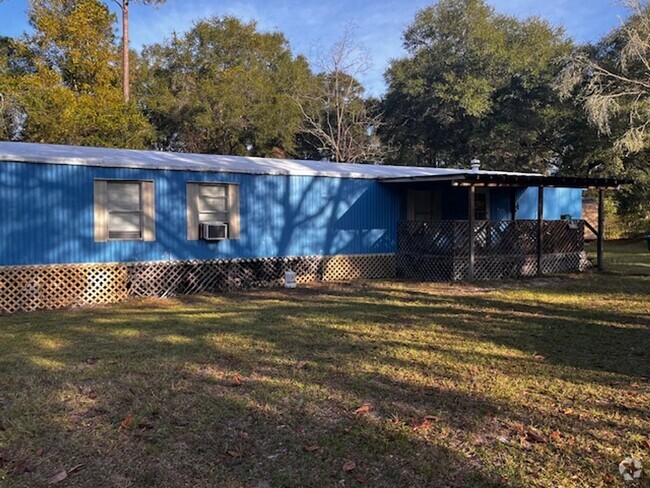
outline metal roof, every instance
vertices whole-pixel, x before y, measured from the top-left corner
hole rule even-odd
[[[584,178],[547,176],[536,173],[509,172],[443,168],[340,163],[284,159],[136,150],[0,141],[0,162],[16,162],[125,168],[276,175],[317,176],[344,178],[377,179],[389,184],[435,181],[451,181],[453,185],[522,186],[538,186],[615,188],[630,181],[608,178]]]
[[[471,172],[455,175],[440,175],[405,177],[387,178],[381,178],[382,183],[395,184],[422,182],[450,181],[453,186],[472,186],[505,187],[529,187],[533,186],[575,188],[602,188],[617,189],[620,185],[631,183],[629,180],[613,178],[596,178],[552,176],[538,174],[483,172]]]
[[[346,178],[376,179],[410,177],[457,177],[470,174],[472,170],[364,164],[336,163],[331,162],[216,155],[118,149],[17,142],[0,142],[0,161],[125,168],[258,174],[277,175],[320,176]],[[530,173],[510,173],[480,170],[478,174],[493,175],[534,175]]]

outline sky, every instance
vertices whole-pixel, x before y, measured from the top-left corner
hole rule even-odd
[[[303,54],[312,59],[317,51],[330,47],[348,26],[353,26],[357,41],[369,51],[372,67],[360,78],[370,95],[379,96],[386,90],[383,75],[391,60],[405,55],[402,45],[402,34],[406,26],[410,24],[418,11],[434,2],[430,0],[261,0],[240,1],[220,0],[167,0],[166,4],[156,7],[132,4],[130,22],[132,47],[137,48],[163,40],[174,31],[180,33],[189,29],[197,19],[218,15],[233,15],[247,21],[255,20],[262,31],[281,31],[286,35],[295,54]],[[621,23],[627,12],[614,0],[487,0],[497,11],[522,18],[537,16],[545,18],[556,26],[563,26],[569,36],[579,43],[596,40]],[[26,14],[27,0],[4,0],[0,5],[0,35],[17,36],[29,29]],[[116,10],[112,1],[106,0],[112,10]]]

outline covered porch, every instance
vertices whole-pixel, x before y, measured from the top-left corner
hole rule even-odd
[[[430,281],[485,280],[583,271],[591,266],[584,248],[584,230],[586,224],[596,236],[598,270],[603,271],[604,203],[604,190],[617,188],[624,181],[613,179],[575,178],[473,171],[462,174],[384,179],[382,183],[400,188],[406,201],[405,219],[398,223],[396,263],[399,277]],[[599,194],[598,224],[596,229],[581,219],[581,192],[587,188],[597,189]]]

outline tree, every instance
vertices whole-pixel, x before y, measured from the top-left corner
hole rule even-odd
[[[582,46],[567,57],[566,65],[558,78],[557,86],[562,96],[584,110],[590,123],[599,131],[599,153],[584,170],[594,174],[632,178],[635,183],[616,193],[616,206],[632,231],[647,230],[650,217],[650,3],[638,0],[631,0],[627,4],[631,11],[630,18],[595,45]]]
[[[558,70],[558,60],[572,48],[562,31],[537,18],[525,20],[498,14],[482,0],[440,0],[437,4],[420,11],[404,35],[404,44],[409,56],[392,62],[386,74],[388,89],[383,101],[386,124],[381,132],[383,140],[396,148],[394,160],[398,163],[436,166],[465,165],[474,156],[480,157],[487,167],[502,169],[524,169],[545,170],[548,164],[556,161],[561,155],[563,145],[562,136],[556,129],[571,110],[570,103],[562,106],[551,84]]]
[[[99,0],[32,0],[28,16],[35,33],[31,37],[9,40],[0,56],[0,92],[4,101],[1,107],[2,136],[16,140],[69,144],[145,148],[152,135],[152,129],[135,104],[124,102],[119,85],[119,75],[112,26],[115,18]]]
[[[312,76],[305,58],[293,56],[284,35],[277,33],[259,33],[255,22],[245,23],[233,17],[215,18],[198,22],[192,29],[181,37],[175,35],[167,42],[147,47],[143,50],[137,91],[145,112],[159,132],[158,147],[163,149],[195,152],[265,156],[292,152],[300,123],[300,112],[291,95],[303,88]]]
[[[376,133],[381,123],[381,116],[372,100],[364,100],[364,89],[357,79],[369,69],[368,53],[354,42],[352,31],[349,27],[343,35],[319,61],[320,73],[313,80],[307,90],[295,93],[295,100],[301,111],[303,122],[301,139],[315,150],[315,155],[318,159],[325,158],[338,162],[366,162],[380,159],[384,151]]]
[[[573,53],[559,79],[559,89],[564,97],[576,96],[577,101],[582,102],[590,120],[604,136],[614,134],[616,148],[624,152],[637,152],[649,147],[650,143],[650,4],[634,0],[627,3],[633,12],[623,26],[615,30],[596,46],[587,46]]]
[[[119,8],[121,12],[122,26],[122,41],[121,45],[122,61],[122,84],[124,100],[128,102],[130,98],[130,59],[129,36],[129,14],[130,0],[112,0]],[[165,2],[165,0],[139,0],[142,3],[146,5],[159,5]],[[137,2],[138,0],[133,0]]]

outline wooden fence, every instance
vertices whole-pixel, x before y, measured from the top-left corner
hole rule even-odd
[[[470,230],[468,221],[431,221],[427,222],[403,221],[398,225],[397,276],[430,281],[452,281],[468,279],[470,262]],[[533,276],[538,274],[538,250],[537,221],[531,220],[513,221],[475,221],[474,226],[474,280],[492,280],[512,277]],[[541,274],[582,271],[591,266],[584,251],[584,221],[553,220],[543,222]]]

